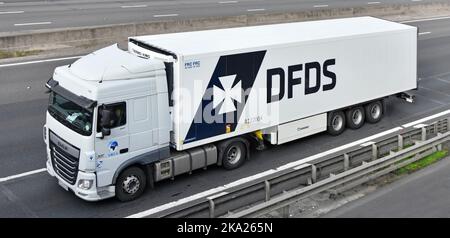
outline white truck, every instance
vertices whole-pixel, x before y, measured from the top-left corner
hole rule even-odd
[[[114,45],[96,51],[77,60],[73,64],[56,68],[52,78],[46,83],[50,96],[43,133],[47,152],[47,171],[56,177],[60,185],[85,200],[94,201],[116,196],[120,201],[129,201],[141,195],[146,187],[151,186],[156,182],[211,165],[218,165],[228,169],[238,168],[248,158],[253,148],[262,148],[264,144],[278,145],[327,130],[333,136],[341,133],[347,128],[358,129],[366,122],[373,123],[380,121],[386,110],[384,99],[389,96],[398,96],[412,102],[413,98],[407,91],[417,89],[417,28],[371,17],[350,18],[167,34],[133,37],[129,38],[127,52]]]

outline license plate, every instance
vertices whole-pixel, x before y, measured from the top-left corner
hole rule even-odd
[[[68,186],[63,183],[60,181],[58,181],[58,184],[67,191],[69,191],[69,190]]]

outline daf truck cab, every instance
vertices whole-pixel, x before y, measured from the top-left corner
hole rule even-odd
[[[130,199],[125,195],[136,194],[146,184],[143,173],[148,173],[141,167],[132,167],[124,173],[123,169],[138,161],[138,165],[150,163],[169,156],[169,143],[170,119],[165,65],[162,61],[143,59],[130,54],[114,45],[85,56],[71,65],[56,68],[53,76],[46,85],[51,90],[44,131],[48,157],[47,168],[50,174],[57,177],[61,186],[74,192],[77,196],[90,201],[98,200],[118,195],[121,200]],[[117,189],[114,185],[118,180],[121,188]]]

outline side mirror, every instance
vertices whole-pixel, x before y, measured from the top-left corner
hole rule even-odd
[[[103,128],[100,130],[102,131],[96,134],[96,138],[103,139],[104,139],[105,136],[109,136],[111,134],[111,130],[107,128]]]
[[[109,136],[111,134],[111,130],[108,128],[103,127],[101,130],[102,135],[105,136]]]
[[[101,110],[100,125],[103,128],[111,128],[115,123],[115,122],[114,114],[110,109],[104,108]]]

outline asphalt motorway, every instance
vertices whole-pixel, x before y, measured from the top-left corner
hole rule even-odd
[[[416,4],[443,0],[334,0],[218,0],[112,0],[57,0],[53,1],[33,0],[0,0],[0,33],[42,29],[89,26],[156,21],[164,21],[170,19],[186,19],[194,17],[227,16],[249,14],[269,13],[293,11],[317,9],[389,4]]]
[[[160,205],[186,197],[264,171],[349,143],[403,124],[450,108],[450,19],[411,23],[420,27],[419,46],[419,65],[420,89],[417,93],[417,101],[414,105],[394,98],[388,102],[388,111],[385,118],[380,123],[373,125],[366,124],[359,130],[348,130],[338,137],[332,137],[324,133],[280,146],[270,148],[262,152],[252,152],[252,158],[242,167],[232,171],[226,171],[219,167],[212,167],[206,171],[200,170],[192,174],[178,177],[173,181],[168,180],[157,184],[154,190],[148,189],[140,199],[127,203],[121,203],[114,199],[92,203],[81,200],[73,194],[62,189],[53,178],[44,172],[26,176],[0,183],[0,217],[123,217]],[[44,168],[46,155],[42,135],[47,100],[44,85],[56,66],[67,64],[74,60],[59,61],[0,67],[0,179],[25,172]]]

